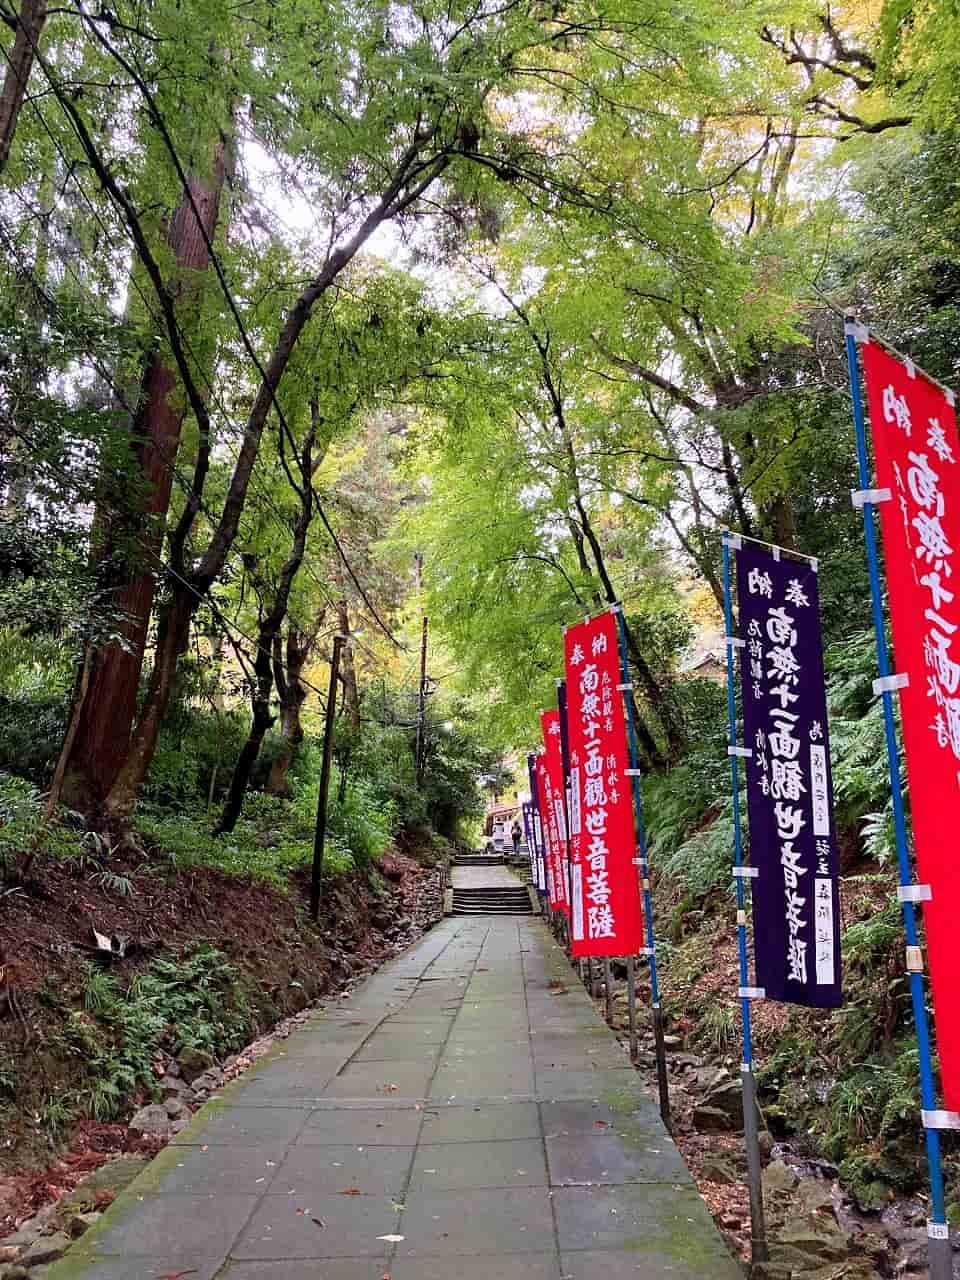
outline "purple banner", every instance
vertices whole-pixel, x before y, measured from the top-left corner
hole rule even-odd
[[[557,693],[560,734],[561,756],[563,775],[563,819],[561,835],[562,839],[563,863],[567,886],[567,901],[570,902],[570,830],[569,823],[570,805],[571,767],[569,741],[568,706],[566,679],[557,679]]]
[[[745,747],[750,753],[746,763],[751,865],[758,870],[751,883],[757,984],[769,999],[822,1008],[834,1008],[841,1004],[838,878],[826,700],[816,572],[809,564],[775,558],[761,548],[745,543],[737,553],[737,582]]]
[[[532,802],[523,802],[521,807],[524,837],[530,862],[531,881],[535,884],[537,871],[536,854],[534,831],[534,811]]]
[[[527,759],[530,792],[531,824],[532,843],[528,833],[528,841],[531,851],[534,884],[538,892],[542,894],[546,892],[546,885],[542,826],[538,803],[538,791],[536,769],[536,754],[528,754]]]

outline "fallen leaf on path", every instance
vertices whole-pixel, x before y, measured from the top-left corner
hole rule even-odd
[[[337,1193],[344,1196],[358,1196],[363,1194],[360,1188],[352,1187],[341,1191]]]
[[[173,1273],[165,1273],[162,1275],[157,1277],[157,1280],[182,1280],[182,1278],[196,1273],[196,1269],[189,1269],[187,1270],[183,1270]]]
[[[385,1234],[376,1238],[379,1240],[391,1243],[396,1243],[404,1241],[405,1237],[403,1235],[395,1234]]]
[[[320,1229],[325,1229],[325,1223],[321,1220],[315,1217],[310,1220]]]

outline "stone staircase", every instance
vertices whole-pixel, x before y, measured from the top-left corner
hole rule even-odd
[[[519,884],[515,886],[489,886],[470,888],[453,887],[453,915],[532,915],[532,910],[529,892],[526,886]]]
[[[482,867],[501,866],[505,865],[504,855],[487,855],[479,853],[457,854],[454,859],[452,865],[460,867]]]

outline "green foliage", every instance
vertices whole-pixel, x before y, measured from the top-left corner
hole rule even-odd
[[[202,944],[181,957],[159,956],[125,988],[115,976],[87,962],[81,968],[79,995],[82,1007],[68,1010],[53,1048],[62,1056],[78,1059],[82,1065],[82,1082],[67,1095],[48,1095],[43,1110],[54,1132],[78,1114],[104,1121],[113,1119],[138,1088],[153,1094],[156,1078],[152,1067],[158,1048],[177,1053],[190,1048],[208,1053],[212,1059],[240,1046],[249,1030],[250,1017],[236,980],[236,972],[219,950]]]
[[[72,823],[70,814],[62,813],[46,824],[43,819],[44,805],[39,791],[24,778],[0,772],[0,868],[36,848],[46,856],[65,861],[81,856],[83,851],[80,834]]]

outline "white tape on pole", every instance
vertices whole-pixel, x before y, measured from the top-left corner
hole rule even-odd
[[[960,1129],[960,1113],[946,1110],[922,1110],[921,1115],[923,1127],[931,1129]]]
[[[879,695],[885,692],[892,692],[899,689],[909,687],[909,673],[903,672],[876,678],[872,683],[872,690],[875,695]]]
[[[928,884],[912,884],[897,886],[897,899],[901,902],[917,902],[932,901],[932,887]]]
[[[851,491],[851,497],[852,505],[858,510],[868,503],[877,504],[891,500],[892,494],[890,488],[876,488]]]

